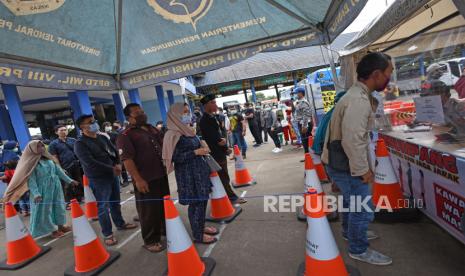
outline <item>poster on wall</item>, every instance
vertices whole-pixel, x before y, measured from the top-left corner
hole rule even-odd
[[[465,159],[443,152],[438,151],[424,146],[412,143],[386,135],[380,134],[380,138],[384,139],[389,150],[392,164],[400,182],[404,195],[408,197],[412,196],[417,204],[425,214],[453,236],[465,244]]]

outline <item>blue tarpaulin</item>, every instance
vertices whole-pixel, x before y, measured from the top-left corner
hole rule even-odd
[[[223,67],[265,51],[274,51],[320,44],[328,44],[352,22],[364,6],[367,0],[193,0],[186,1],[164,0],[34,0],[27,1],[13,0],[0,0],[0,82],[13,84],[64,89],[82,89],[86,87],[108,90],[118,88],[127,89],[145,86]]]

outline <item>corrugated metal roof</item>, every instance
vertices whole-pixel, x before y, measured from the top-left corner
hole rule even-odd
[[[260,53],[246,60],[227,67],[207,72],[200,78],[195,78],[195,87],[203,87],[223,83],[256,78],[264,76],[321,66],[329,64],[327,57],[326,49],[319,46],[312,46],[283,51]],[[340,34],[331,45],[333,50],[341,50],[357,33]],[[338,54],[332,56],[337,60]],[[322,56],[322,50],[325,56]]]

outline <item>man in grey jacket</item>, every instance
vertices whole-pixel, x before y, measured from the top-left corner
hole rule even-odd
[[[367,240],[378,238],[374,233],[368,230],[368,225],[374,218],[370,187],[373,181],[374,175],[370,168],[368,157],[369,133],[373,125],[374,112],[372,104],[374,102],[371,95],[373,91],[383,91],[390,79],[393,69],[391,59],[388,55],[381,53],[370,53],[362,58],[357,68],[358,81],[351,87],[334,108],[327,134],[322,156],[322,161],[326,165],[327,173],[340,189],[343,195],[343,205],[345,209],[351,206],[351,196],[359,197],[355,202],[365,201],[369,196],[368,203],[372,210],[366,210],[362,205],[360,212],[343,212],[343,237],[349,241],[349,257],[375,265],[387,265],[392,263],[392,259],[370,248]],[[346,155],[348,160],[347,170],[335,169],[328,157],[330,153],[326,145],[332,142],[341,143],[343,151],[334,150],[331,154]]]
[[[302,144],[304,148],[304,152],[307,153],[309,152],[308,137],[311,136],[313,125],[313,110],[309,102],[305,98],[305,89],[302,87],[298,87],[294,89],[294,93],[297,94],[298,99],[295,104],[295,120],[297,121],[299,130],[301,136]]]

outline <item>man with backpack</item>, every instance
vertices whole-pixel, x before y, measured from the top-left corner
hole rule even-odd
[[[357,202],[364,201],[369,197],[368,204],[371,210],[367,210],[364,206],[355,206],[360,208],[359,212],[343,212],[343,237],[349,241],[349,256],[354,259],[374,265],[390,265],[393,259],[370,248],[368,240],[378,238],[375,234],[368,231],[368,225],[374,218],[370,187],[374,179],[374,175],[370,167],[368,156],[369,138],[369,133],[372,128],[373,119],[372,92],[376,90],[381,92],[389,82],[393,69],[391,58],[383,53],[370,53],[363,57],[357,67],[358,81],[348,90],[346,94],[336,105],[332,114],[323,148],[322,161],[326,165],[327,173],[340,189],[343,195],[343,205],[345,209],[351,206],[351,198],[358,197]]]

